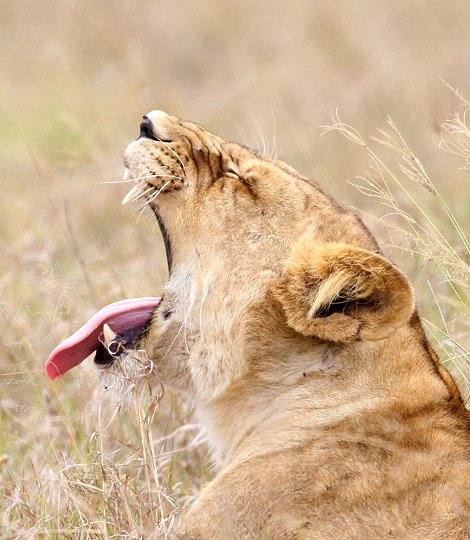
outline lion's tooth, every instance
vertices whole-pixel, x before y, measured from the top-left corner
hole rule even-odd
[[[133,201],[141,191],[141,185],[139,184],[133,187],[127,194],[122,201],[122,205],[126,205],[128,203]]]
[[[109,325],[105,323],[103,326],[104,345],[108,348],[111,342],[115,340],[117,334],[111,329]]]

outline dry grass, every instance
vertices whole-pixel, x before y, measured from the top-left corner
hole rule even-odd
[[[385,245],[400,247],[392,255],[414,281],[421,313],[446,365],[468,380],[469,321],[468,310],[469,123],[468,105],[438,80],[438,76],[470,95],[468,34],[470,5],[467,0],[374,2],[280,1],[152,1],[87,3],[80,0],[7,1],[2,4],[0,70],[0,250],[0,311],[2,318],[0,346],[0,530],[3,538],[151,538],[164,533],[211,475],[204,445],[197,439],[188,410],[167,392],[155,410],[139,403],[124,411],[104,401],[91,365],[85,363],[59,381],[47,382],[42,365],[50,350],[103,304],[125,297],[157,294],[166,277],[163,246],[155,222],[145,213],[136,225],[137,215],[119,205],[126,188],[120,181],[122,148],[135,134],[141,114],[156,107],[199,122],[225,137],[273,151],[310,176],[318,178],[333,195],[367,212],[365,218]],[[344,135],[359,137],[361,148],[340,137],[318,136],[336,106],[358,131],[336,123]],[[389,116],[395,120],[371,141],[357,134],[373,132]],[[346,182],[361,174],[370,158],[372,167],[357,189]],[[393,229],[379,226],[386,220]]]
[[[440,315],[438,320],[424,318],[424,322],[435,346],[439,349],[441,360],[457,381],[466,402],[470,400],[470,240],[463,219],[467,216],[456,215],[436,183],[427,172],[423,164],[410,147],[391,118],[387,118],[387,129],[378,129],[378,134],[365,138],[355,129],[340,120],[337,113],[331,125],[325,127],[323,132],[337,131],[349,140],[362,147],[370,160],[369,169],[353,183],[363,195],[374,199],[387,208],[387,212],[381,219],[392,231],[389,247],[397,249],[409,256],[423,262],[436,271],[427,280],[435,310]],[[470,125],[466,122],[470,109],[470,103],[456,92],[460,99],[464,111],[454,113],[441,127],[440,148],[460,158],[460,169],[469,173],[470,153]],[[393,154],[388,160],[382,156],[381,146],[391,150]],[[434,200],[427,204],[423,202],[423,188]],[[422,302],[418,296],[418,306]],[[421,189],[413,190],[416,185]]]

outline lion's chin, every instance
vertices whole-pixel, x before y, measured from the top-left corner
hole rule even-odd
[[[161,396],[163,388],[158,378],[155,374],[154,365],[143,350],[139,349],[131,350],[127,349],[118,356],[114,357],[112,362],[106,365],[100,366],[99,373],[100,381],[104,390],[112,401],[121,404],[129,406],[135,404],[137,400],[144,408],[147,408]]]

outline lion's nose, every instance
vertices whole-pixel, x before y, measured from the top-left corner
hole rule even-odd
[[[152,121],[146,116],[143,116],[143,120],[140,125],[140,133],[138,138],[149,138],[155,140],[157,140],[154,134]]]

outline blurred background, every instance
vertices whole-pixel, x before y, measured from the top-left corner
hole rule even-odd
[[[449,86],[470,99],[470,4],[467,0],[323,1],[136,0],[131,2],[72,0],[2,1],[0,11],[0,334],[0,531],[6,538],[55,537],[146,537],[168,533],[181,512],[212,474],[204,444],[198,440],[188,410],[167,392],[153,421],[104,401],[90,360],[53,383],[46,380],[42,366],[51,349],[103,305],[126,297],[158,294],[167,272],[161,235],[150,214],[119,204],[128,187],[121,183],[123,149],[137,134],[141,116],[155,107],[200,124],[219,135],[277,155],[322,184],[335,197],[358,210],[391,257],[411,276],[429,335],[444,362],[466,390],[470,336],[468,305],[469,249],[466,237],[470,221],[468,154],[443,152],[438,145],[454,135],[440,125],[460,119],[465,145],[465,104]],[[322,133],[336,115],[362,134],[368,146],[355,144],[337,132]],[[367,174],[372,181],[385,182],[393,200],[368,196],[354,185]],[[384,138],[376,128],[392,131],[395,143],[386,146],[367,138],[371,134]],[[424,167],[430,184],[409,172],[409,163]],[[434,232],[451,253],[432,248]],[[391,117],[404,139],[399,142],[386,118]],[[413,228],[431,244],[420,249]],[[393,173],[391,177],[377,162],[377,155]]]

